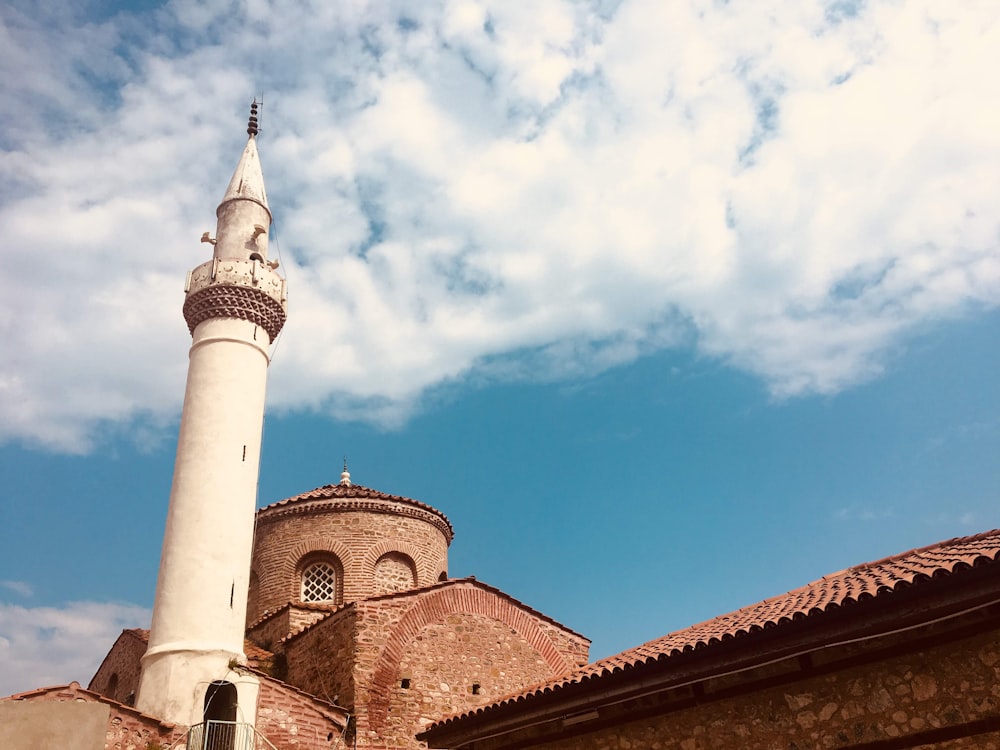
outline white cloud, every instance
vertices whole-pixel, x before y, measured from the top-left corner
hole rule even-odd
[[[66,684],[74,680],[86,685],[97,669],[108,650],[123,629],[135,627],[148,627],[151,614],[149,610],[134,605],[98,602],[71,602],[61,606],[28,608],[0,602],[0,697],[44,686]]]
[[[430,389],[469,378],[575,377],[628,361],[660,347],[685,345],[761,376],[777,396],[835,392],[881,373],[887,355],[930,321],[972,313],[1000,302],[1000,78],[1000,11],[993,4],[914,0],[847,5],[771,0],[763,4],[549,3],[542,18],[508,3],[331,4],[281,0],[243,4],[175,1],[154,12],[87,21],[75,11],[38,18],[9,5],[0,10],[0,60],[10,121],[0,136],[0,228],[4,235],[1,329],[9,354],[0,367],[0,436],[86,452],[98,427],[170,418],[181,401],[186,333],[180,314],[182,276],[206,255],[199,243],[241,148],[238,123],[253,92],[265,91],[260,147],[290,291],[291,316],[272,367],[270,394],[274,407],[319,409],[391,423],[406,418]],[[27,54],[52,64],[24,67]]]
[[[856,522],[867,522],[886,521],[892,519],[894,515],[894,511],[890,508],[885,508],[854,504],[849,506],[839,508],[833,513],[834,518],[841,521]]]
[[[32,586],[27,582],[11,580],[0,580],[0,587],[4,588],[26,597],[32,596],[34,592]]]

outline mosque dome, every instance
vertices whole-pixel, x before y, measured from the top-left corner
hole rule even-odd
[[[419,501],[351,483],[346,467],[339,483],[326,485],[262,508],[257,512],[247,622],[252,624],[265,614],[287,604],[335,606],[363,599],[424,586],[447,579],[447,551],[455,532],[445,514]]]

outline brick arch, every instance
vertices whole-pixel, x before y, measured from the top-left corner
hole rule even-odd
[[[373,595],[377,596],[411,590],[417,587],[417,583],[419,579],[415,562],[407,554],[400,552],[389,552],[380,557],[375,566],[375,573],[373,581]]]
[[[300,576],[302,572],[302,562],[310,556],[327,553],[337,558],[339,563],[343,580],[340,581],[340,589],[338,598],[342,598],[346,580],[351,569],[352,563],[350,550],[338,541],[327,538],[306,539],[293,547],[282,562],[280,574],[285,583],[286,591],[286,601],[296,602],[300,600]]]
[[[388,637],[376,663],[372,679],[369,708],[369,718],[371,729],[377,732],[383,729],[387,721],[392,693],[407,646],[428,625],[442,622],[450,614],[479,615],[503,622],[529,643],[544,659],[555,674],[563,674],[574,666],[558,650],[534,618],[508,600],[494,593],[477,588],[455,587],[432,592],[423,596],[403,617]]]
[[[434,582],[423,574],[427,567],[425,554],[413,544],[399,540],[385,540],[372,546],[366,551],[362,570],[368,591],[374,591],[375,575],[375,568],[377,563],[384,555],[395,552],[406,555],[413,563],[417,586],[425,585]]]

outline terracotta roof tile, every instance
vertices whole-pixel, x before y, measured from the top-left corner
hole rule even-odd
[[[244,645],[244,653],[251,664],[255,664],[267,662],[273,659],[273,653],[256,645],[251,641],[245,638]]]
[[[252,630],[258,627],[267,621],[291,609],[331,613],[346,605],[340,604],[317,603],[307,602],[290,602],[267,610],[255,621],[248,626],[247,630]]]
[[[350,715],[348,710],[330,701],[305,691],[291,684],[278,679],[261,670],[252,668],[246,668],[261,679],[270,683],[279,689],[301,697],[311,702],[325,714],[342,725],[346,725]]]
[[[440,722],[435,726],[443,726],[466,717],[557,690],[568,685],[631,669],[762,630],[805,618],[872,598],[887,596],[899,590],[976,566],[1000,562],[1000,529],[972,536],[952,539],[833,573],[800,588],[675,632],[612,656],[598,661],[494,703]]]
[[[340,484],[330,484],[312,490],[271,504],[259,509],[256,514],[260,515],[275,509],[285,507],[295,504],[319,500],[379,500],[402,504],[421,509],[440,517],[447,529],[449,543],[455,534],[450,521],[442,512],[427,504],[402,496],[386,493],[370,488],[355,484],[346,485]]]

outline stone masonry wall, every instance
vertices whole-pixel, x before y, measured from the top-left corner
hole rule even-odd
[[[711,748],[740,748],[744,750],[791,750],[849,748],[860,744],[897,740],[902,746],[954,750],[1000,750],[1000,734],[996,732],[934,744],[912,745],[905,738],[915,734],[914,743],[920,742],[920,732],[992,718],[1000,718],[1000,645],[994,632],[930,649],[807,679],[792,684],[716,701],[648,719],[621,724],[537,746],[546,750],[707,750]]]
[[[425,748],[413,736],[431,722],[467,708],[485,704],[566,671],[579,662],[582,637],[564,638],[558,645],[550,635],[549,622],[505,596],[469,582],[457,582],[419,593],[356,603],[358,624],[355,678],[356,688],[354,711],[357,723],[358,748]]]
[[[415,588],[415,573],[412,562],[408,557],[399,553],[389,553],[378,560],[375,567],[374,584],[374,594],[379,595],[403,591]]]
[[[301,598],[300,564],[306,556],[326,553],[338,560],[343,570],[343,580],[338,582],[337,603],[345,603],[369,597],[376,593],[375,567],[378,560],[388,553],[400,553],[414,563],[417,587],[435,583],[447,568],[448,541],[440,529],[429,522],[407,515],[338,508],[319,504],[304,512],[258,516],[252,567],[258,581],[252,608],[248,608],[248,624],[257,621],[265,612]],[[383,503],[391,511],[391,503]]]
[[[356,612],[353,607],[347,607],[309,629],[287,640],[284,645],[286,672],[283,679],[291,685],[343,707],[353,714],[355,710],[355,687],[353,673],[357,649],[374,647],[368,642],[355,643]]]
[[[295,633],[327,616],[335,608],[307,607],[299,607],[292,605],[278,611],[272,615],[259,621],[251,628],[247,630],[246,637],[260,647],[280,653],[284,649],[280,641],[285,637]]]
[[[246,638],[258,646],[274,652],[281,651],[280,641],[292,631],[290,620],[291,615],[290,610],[286,608],[254,624],[254,626],[246,631]]]
[[[278,750],[313,750],[317,748],[338,747],[337,740],[341,735],[342,730],[332,718],[317,707],[316,702],[286,685],[274,680],[261,678],[256,727]]]
[[[552,670],[540,653],[505,623],[480,615],[450,615],[443,622],[426,625],[411,643],[399,666],[399,674],[409,677],[409,687],[404,689],[400,682],[394,683],[386,719],[379,726],[378,734],[387,739],[386,748],[421,748],[426,746],[412,738],[434,720],[491,702],[552,676]]]
[[[134,696],[138,686],[141,670],[140,661],[146,650],[148,644],[143,636],[126,629],[118,638],[89,684],[89,689],[114,700],[129,705],[134,704]]]
[[[538,623],[540,628],[552,642],[561,654],[575,667],[584,666],[589,662],[589,655],[590,641],[586,637],[562,627],[552,622],[540,619]]]
[[[157,726],[152,722],[127,712],[116,709],[112,709],[106,735],[105,750],[147,750],[157,747],[180,749],[185,748],[186,729],[182,727],[170,729]]]

